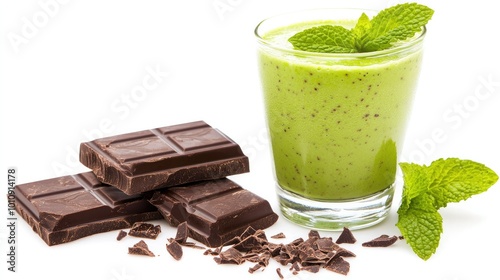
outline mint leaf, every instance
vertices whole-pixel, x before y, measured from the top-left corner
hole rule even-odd
[[[430,185],[429,190],[435,199],[435,205],[437,209],[444,207],[449,203],[454,202],[459,202],[468,199],[473,195],[481,193],[485,191],[498,180],[498,176],[490,169],[482,164],[467,160],[462,160],[455,158],[451,158],[446,160],[441,159],[432,163],[430,170],[433,174],[429,175],[434,179]]]
[[[414,199],[411,203],[409,208],[405,211],[398,210],[399,219],[396,225],[399,227],[402,234],[410,245],[415,253],[421,258],[425,260],[429,259],[435,252],[439,244],[441,234],[443,230],[442,225],[442,217],[433,206],[432,197],[424,194]]]
[[[404,182],[402,201],[398,211],[398,221],[396,225],[400,230],[405,239],[419,257],[426,260],[434,254],[439,244],[440,236],[442,232],[442,219],[438,212],[440,208],[445,207],[448,203],[461,201],[486,191],[498,181],[498,176],[494,171],[482,164],[469,160],[463,160],[454,158],[436,160],[429,166],[406,163],[400,163]]]
[[[403,173],[403,178],[405,185],[402,196],[402,203],[400,207],[407,209],[413,199],[421,194],[426,192],[430,183],[429,177],[427,175],[427,171],[424,167],[417,164],[407,163],[400,163],[400,167]]]
[[[421,31],[423,26],[430,20],[433,14],[433,10],[423,5],[415,3],[407,3],[398,5],[382,10],[371,20],[364,12],[359,18],[354,28],[350,30],[340,26],[324,25],[307,29],[296,34],[288,39],[295,49],[312,52],[329,53],[341,53],[368,52],[386,49],[392,46],[395,42],[411,38],[416,33]]]
[[[433,10],[423,5],[415,3],[407,3],[394,6],[381,11],[371,21],[371,28],[367,31],[360,44],[360,50],[366,52],[371,51],[375,51],[389,48],[393,43],[401,40],[405,40],[413,36],[422,29],[422,28],[431,18],[433,14]]]
[[[351,31],[341,26],[324,25],[316,27],[310,28],[296,34],[288,40],[293,44],[295,48],[305,51],[324,53],[345,53],[356,52],[354,45],[354,37]]]

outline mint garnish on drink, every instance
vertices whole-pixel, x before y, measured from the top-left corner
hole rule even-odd
[[[438,211],[449,203],[462,201],[487,190],[498,181],[498,176],[494,171],[482,164],[473,161],[454,158],[436,160],[428,166],[408,163],[399,163],[403,173],[404,185],[401,204],[398,210],[398,220],[397,225],[405,239],[420,258],[427,260],[434,254],[439,244],[441,234],[443,230],[442,218]]]
[[[381,11],[370,20],[368,16],[364,13],[359,18],[355,27],[350,30],[341,26],[325,25],[310,28],[297,33],[288,39],[295,49],[312,52],[329,53],[355,53],[377,51],[389,48],[396,42],[413,37],[416,33],[421,31],[433,15],[434,11],[426,6],[415,3],[407,3],[393,6]]]

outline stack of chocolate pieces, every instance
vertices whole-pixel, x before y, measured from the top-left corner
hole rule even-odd
[[[131,227],[134,223],[163,218],[172,226],[187,223],[189,236],[210,247],[216,247],[242,233],[250,226],[256,229],[264,229],[275,223],[278,218],[267,201],[225,177],[249,172],[249,161],[237,143],[218,130],[202,121],[198,121],[98,139],[80,144],[80,162],[93,171],[19,185],[16,188],[16,210],[49,246],[68,242],[93,234]]]

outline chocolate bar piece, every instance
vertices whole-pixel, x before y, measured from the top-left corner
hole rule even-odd
[[[93,234],[131,227],[136,222],[157,219],[162,217],[155,207],[150,204],[147,199],[139,195],[127,195],[114,187],[100,183],[91,171],[71,176],[66,176],[24,184],[17,185],[15,189],[15,206],[17,211],[28,223],[37,234],[50,246],[68,242]]]
[[[102,182],[115,186],[127,194],[136,194],[163,187],[178,185],[202,180],[217,179],[241,173],[249,172],[249,160],[243,153],[239,145],[222,133],[202,121],[194,122],[142,131],[103,138],[80,144],[80,160],[83,164],[91,169]]]
[[[256,229],[264,229],[274,224],[278,220],[278,215],[274,213],[268,201],[245,189],[227,178],[188,184],[165,189],[155,192],[149,201],[157,207],[168,223],[175,226],[187,221],[190,237],[210,247],[216,247],[221,245],[244,232],[250,226]]]

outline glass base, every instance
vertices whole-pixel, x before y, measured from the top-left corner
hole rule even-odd
[[[352,230],[369,227],[374,225],[385,219],[389,212],[392,202],[395,188],[394,184],[385,189],[372,195],[355,199],[329,202],[312,200],[304,198],[283,189],[278,184],[277,191],[280,205],[280,209],[285,218],[299,225],[309,228],[318,230],[339,231],[346,227]]]

